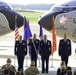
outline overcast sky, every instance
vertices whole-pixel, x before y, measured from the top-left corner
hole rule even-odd
[[[67,1],[65,0],[1,0],[8,3],[21,4],[25,4],[23,5],[30,4],[46,4],[57,3],[61,3],[63,1]]]

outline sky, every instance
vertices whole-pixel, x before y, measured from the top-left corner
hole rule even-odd
[[[63,1],[67,1],[65,0],[1,0],[8,3],[21,4],[25,5],[30,4],[46,4],[57,3],[61,3]]]

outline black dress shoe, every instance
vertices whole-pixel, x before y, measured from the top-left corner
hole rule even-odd
[[[47,71],[46,73],[48,73]]]
[[[44,73],[43,70],[42,73]]]
[[[44,67],[44,71],[46,71],[46,69]]]

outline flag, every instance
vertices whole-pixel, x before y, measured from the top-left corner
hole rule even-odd
[[[43,33],[42,24],[40,22],[40,31],[39,36],[42,40],[43,38]]]
[[[19,40],[19,33],[17,23],[17,16],[15,16],[15,41],[18,40]]]
[[[24,18],[24,35],[23,40],[27,40],[28,38],[32,37],[32,34],[30,29],[29,24],[25,17]]]
[[[54,17],[52,20],[52,56],[56,50],[56,28],[54,22]]]

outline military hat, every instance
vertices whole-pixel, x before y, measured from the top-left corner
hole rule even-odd
[[[9,57],[6,62],[9,62],[10,64],[11,60]]]
[[[35,62],[33,61],[32,60],[30,65],[32,66],[35,66]]]

